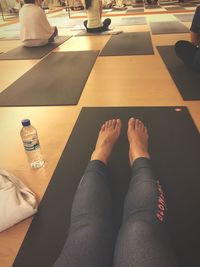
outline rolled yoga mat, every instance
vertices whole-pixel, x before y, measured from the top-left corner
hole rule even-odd
[[[168,209],[168,221],[169,233],[177,259],[179,266],[186,267],[191,266],[195,267],[200,266],[199,249],[199,235],[200,215],[199,210],[200,196],[199,192],[200,182],[200,166],[199,162],[200,154],[200,142],[199,133],[186,107],[90,107],[88,108],[83,108],[75,125],[39,207],[39,211],[34,218],[16,258],[13,267],[41,267],[52,266],[59,255],[61,251],[66,239],[70,221],[70,213],[74,194],[83,174],[95,145],[98,133],[101,126],[105,121],[114,118],[120,118],[122,121],[122,131],[119,139],[115,146],[108,166],[110,175],[109,176],[114,207],[114,215],[115,227],[118,229],[121,223],[123,203],[130,179],[130,168],[128,162],[128,154],[127,125],[128,119],[133,116],[142,120],[148,128],[149,134],[149,148],[155,172],[163,187],[166,196]]]
[[[200,75],[189,68],[189,67],[185,66],[183,62],[177,57],[175,53],[174,46],[158,46],[157,48],[168,70],[178,89],[184,100],[200,100]]]
[[[122,33],[118,35],[113,35],[106,44],[102,51],[101,50],[100,56],[111,56],[132,55],[149,55],[154,54],[151,38],[150,33],[148,32],[129,32],[127,33]]]
[[[150,25],[152,33],[153,34],[167,34],[184,33],[189,33],[189,29],[184,25],[181,22],[177,21],[162,21],[156,22],[150,21]]]
[[[35,59],[39,59],[43,57],[53,50],[54,49],[72,37],[70,36],[60,36],[55,38],[55,42],[53,42],[41,47],[27,47],[21,46],[11,50],[7,52],[0,56],[0,60],[16,60]]]
[[[77,51],[73,52],[53,52],[42,60],[6,89],[0,93],[0,106],[43,106],[66,105],[76,105],[80,97],[99,52],[100,51]]]

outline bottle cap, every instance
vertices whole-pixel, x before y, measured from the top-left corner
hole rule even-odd
[[[30,120],[29,119],[25,119],[21,121],[22,125],[25,126],[29,126],[30,124]]]

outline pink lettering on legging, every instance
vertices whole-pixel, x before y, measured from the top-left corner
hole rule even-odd
[[[165,199],[163,191],[161,186],[158,180],[157,182],[157,187],[159,194],[157,205],[158,210],[157,211],[156,216],[159,220],[159,221],[163,222],[165,214]]]

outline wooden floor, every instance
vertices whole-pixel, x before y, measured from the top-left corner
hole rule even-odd
[[[86,84],[79,102],[77,106],[35,107],[0,107],[0,146],[1,150],[0,157],[0,167],[14,174],[22,180],[30,189],[36,193],[38,201],[40,201],[45,191],[71,132],[80,112],[82,107],[89,106],[187,106],[194,121],[200,131],[200,101],[184,101],[178,91],[155,47],[157,45],[172,45],[178,40],[182,39],[189,40],[189,34],[156,35],[152,36],[155,55],[135,56],[105,57],[98,57]],[[46,162],[44,167],[38,170],[33,170],[29,167],[20,136],[21,120],[25,118],[29,118],[38,131],[42,150]],[[29,218],[0,234],[0,266],[5,267],[10,267],[13,262],[27,231],[32,219]],[[0,61],[0,92],[2,91],[36,64],[38,60],[12,60],[8,61]],[[102,49],[110,36],[89,36],[85,37],[73,37],[54,51],[70,51],[81,50]],[[147,15],[148,24],[144,26],[129,26],[117,27],[125,32],[132,31],[150,31],[149,20],[156,20],[158,15]],[[19,45],[20,41],[0,41],[0,51],[5,52]],[[69,30],[63,29],[59,29],[59,33],[63,35],[69,33]],[[169,15],[161,14],[164,20]],[[191,23],[183,23],[189,27]]]

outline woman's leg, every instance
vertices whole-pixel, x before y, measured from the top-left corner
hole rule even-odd
[[[98,137],[97,144],[87,168],[77,190],[73,203],[71,215],[71,223],[68,236],[62,252],[53,267],[111,267],[112,265],[114,244],[114,233],[112,221],[111,206],[110,194],[108,184],[107,163],[113,147],[119,136],[121,128],[121,122],[118,120],[112,120],[105,123],[102,127]]]
[[[198,48],[190,42],[189,41],[181,40],[175,44],[175,50],[176,54],[184,63],[186,65],[192,68],[193,68],[194,64],[194,61],[196,53],[198,50]]]
[[[160,184],[152,171],[149,154],[148,153],[148,135],[146,127],[144,127],[143,123],[133,118],[129,120],[128,133],[128,137],[130,145],[130,149],[129,156],[132,167],[132,177],[127,195],[125,200],[123,222],[117,239],[114,256],[114,267],[128,267],[126,266],[141,267],[174,267],[176,264],[169,243],[164,223],[166,214],[165,198]]]
[[[106,18],[103,22],[103,28],[105,31],[109,29],[108,28],[111,23],[111,19],[110,18]]]

